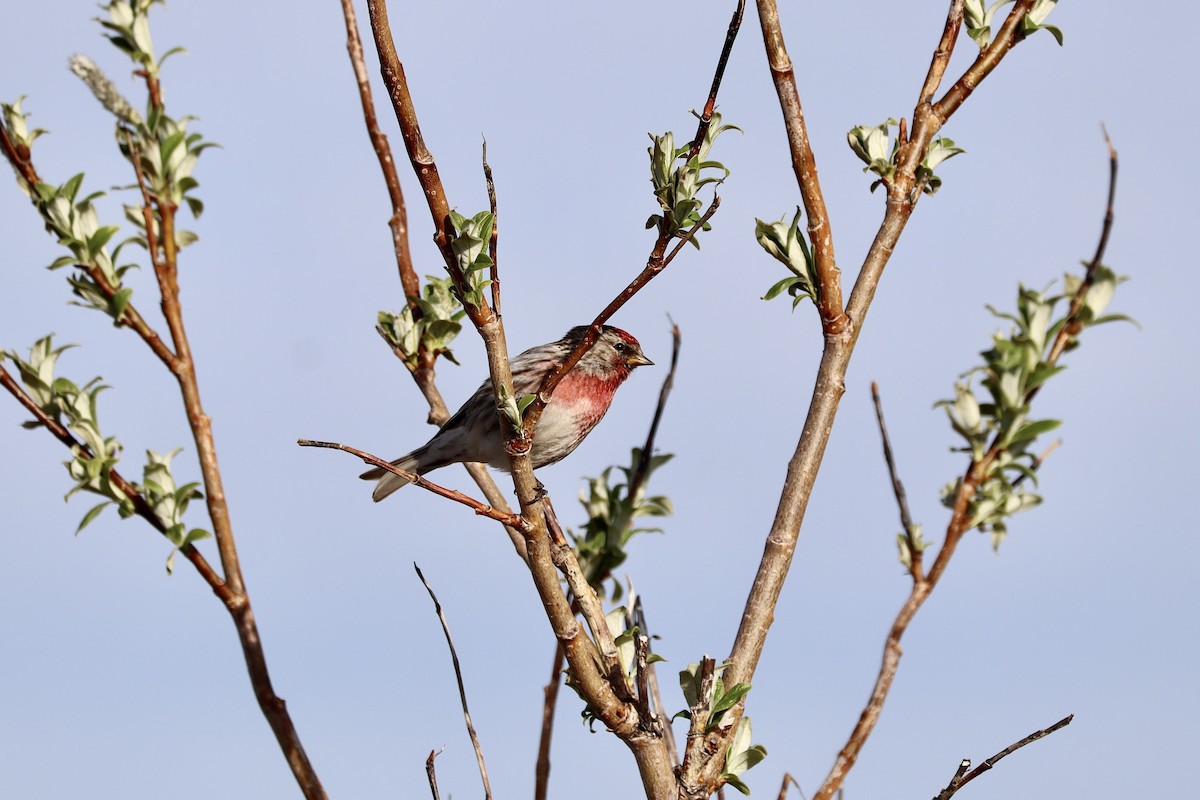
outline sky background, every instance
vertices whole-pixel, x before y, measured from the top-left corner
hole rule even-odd
[[[964,468],[943,413],[933,408],[998,329],[985,304],[1011,309],[1018,283],[1042,288],[1094,252],[1108,174],[1101,120],[1122,155],[1115,226],[1106,261],[1129,280],[1111,306],[1141,322],[1093,329],[1037,403],[1036,416],[1062,418],[1062,446],[1040,472],[1044,506],[1014,518],[1000,554],[972,532],[904,639],[905,658],[878,727],[845,785],[848,799],[933,797],[965,756],[977,761],[1072,712],[1074,724],[1009,759],[962,792],[963,798],[1192,796],[1197,727],[1196,521],[1194,300],[1200,287],[1190,259],[1196,215],[1195,7],[1142,13],[1121,2],[1062,3],[1050,19],[1065,32],[1065,48],[1042,32],[1019,46],[943,130],[969,153],[941,166],[942,192],[922,200],[889,265],[847,378],[847,390],[747,710],[770,757],[746,776],[756,797],[773,797],[786,770],[812,794],[867,700],[887,629],[910,587],[894,551],[898,520],[873,420],[868,385],[878,380],[914,516],[935,543],[948,520],[937,491]],[[196,172],[207,209],[181,262],[184,311],[216,440],[244,570],[274,679],[331,798],[427,797],[423,758],[436,747],[443,797],[480,795],[442,632],[410,564],[418,562],[438,593],[452,627],[497,798],[529,797],[552,638],[530,581],[497,526],[414,488],[375,506],[351,456],[296,448],[297,437],[339,440],[393,458],[427,440],[426,409],[410,378],[372,330],[377,311],[403,303],[387,230],[388,198],[362,124],[338,3],[175,2],[153,14],[156,49],[186,45],[162,76],[170,114],[199,116],[192,128],[224,146],[205,153]],[[41,431],[22,431],[23,409],[0,398],[0,503],[0,796],[15,798],[295,797],[299,792],[254,701],[229,617],[186,563],[164,574],[169,545],[142,522],[106,513],[77,538],[71,534],[93,500],[60,500],[69,487],[62,445]],[[646,131],[691,137],[731,12],[730,3],[498,3],[394,4],[393,24],[423,128],[454,206],[467,215],[487,207],[478,149],[485,133],[499,196],[504,319],[514,353],[592,318],[641,268],[652,243]],[[625,570],[644,596],[670,712],[683,706],[673,674],[704,654],[727,654],[809,399],[821,339],[814,309],[758,299],[784,271],[753,242],[754,219],[790,215],[799,199],[754,11],[750,8],[720,96],[720,110],[745,133],[722,136],[713,155],[731,169],[713,229],[615,317],[660,365],[669,361],[669,313],[684,333],[679,374],[657,443],[675,456],[650,486],[677,504],[662,536],[639,537]],[[947,3],[781,3],[781,14],[848,288],[882,215],[883,200],[844,141],[849,127],[911,113]],[[4,283],[0,348],[25,350],[41,335],[84,345],[60,359],[59,375],[106,379],[99,420],[125,444],[124,474],[140,478],[143,450],[187,447],[175,464],[180,481],[200,475],[174,383],[136,336],[67,303],[65,275],[43,269],[60,253],[13,184],[0,193]],[[71,53],[88,53],[141,105],[127,61],[100,37],[92,1],[8,3],[0,62],[0,99],[26,95],[32,124],[52,130],[34,148],[36,167],[53,183],[84,170],[88,191],[132,182],[112,142],[112,121],[65,66]],[[567,525],[580,525],[579,486],[643,440],[665,368],[638,370],[597,432],[564,463],[539,471]],[[621,743],[580,723],[578,700],[566,691],[558,710],[550,796],[576,800],[639,796],[636,767]],[[453,409],[486,374],[479,338],[467,330],[454,347],[463,367],[441,363],[438,384]],[[429,218],[406,163],[401,164],[419,272],[439,273]],[[130,275],[137,307],[160,326],[151,274]],[[956,78],[975,50],[964,37],[949,72]],[[438,480],[473,490],[465,472],[447,469]],[[101,215],[120,223],[119,199],[105,199]],[[389,107],[378,112],[402,155]],[[198,502],[188,522],[209,527]]]

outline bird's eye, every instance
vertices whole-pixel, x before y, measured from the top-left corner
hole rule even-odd
[[[619,353],[624,353],[627,349],[627,345],[623,342],[618,342],[614,345],[614,349]]]

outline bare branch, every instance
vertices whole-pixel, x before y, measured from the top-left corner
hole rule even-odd
[[[456,501],[473,509],[477,515],[485,516],[520,530],[528,530],[528,522],[519,515],[503,512],[482,503],[458,491],[449,489],[429,481],[420,475],[401,469],[377,456],[341,443],[298,439],[297,444],[303,447],[314,447],[340,450],[351,454],[361,459],[364,463],[379,468],[403,478],[415,485],[446,498]]]
[[[393,213],[388,222],[392,232],[394,251],[404,293],[415,317],[420,315],[420,306],[412,299],[420,295],[419,279],[415,271],[409,246],[406,207],[391,148],[387,137],[379,127],[352,0],[341,0],[347,34],[347,49],[355,76],[367,131],[381,168],[391,203]]]
[[[997,762],[1019,749],[1049,735],[1070,724],[1073,719],[1073,714],[1064,718],[1047,728],[1037,731],[1014,743],[987,759],[974,769],[967,772],[971,764],[970,759],[964,759],[960,764],[949,784],[933,800],[948,800],[960,789],[975,778],[994,767]]]
[[[440,800],[440,797],[437,784],[435,762],[436,757],[440,754],[441,750],[432,750],[426,760],[426,770],[428,782],[432,793],[433,800]]]
[[[702,112],[699,116],[699,122],[696,134],[687,153],[687,161],[697,155],[708,132],[715,109],[716,99],[732,49],[741,25],[744,12],[745,0],[739,0],[730,22],[723,47],[719,57],[709,95]]]
[[[417,564],[413,562],[414,569],[433,602],[446,639],[451,656],[467,730],[474,749],[480,773],[486,800],[491,800],[492,794],[483,754],[470,714],[459,660],[443,610],[434,592]],[[427,762],[428,766],[432,768],[433,752]]]
[[[779,793],[776,800],[786,800],[789,784],[794,785],[801,797],[801,800],[807,800],[799,783],[790,773],[785,772],[783,778]]]
[[[482,163],[493,222],[489,242],[489,256],[492,263],[489,269],[490,288],[493,309],[497,315],[501,315],[500,292],[500,284],[498,270],[497,252],[499,231],[497,201],[492,169],[487,159],[487,143],[485,138],[482,145]]]
[[[561,649],[556,645],[550,678],[544,689],[544,699],[541,730],[535,772],[535,800],[547,800],[548,784],[551,765],[550,754],[555,711],[562,679],[564,657]]]
[[[916,540],[914,523],[912,519],[903,485],[899,477],[895,463],[890,441],[884,419],[882,405],[877,383],[872,381],[871,391],[882,442],[884,455],[899,510],[900,518],[907,541],[910,558],[910,573],[914,581],[919,582],[923,579],[922,560],[922,552]]]

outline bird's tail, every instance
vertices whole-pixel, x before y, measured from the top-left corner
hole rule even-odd
[[[360,478],[366,480],[376,480],[377,483],[372,493],[372,500],[378,502],[411,482],[396,474],[380,468],[374,468],[361,474]],[[432,468],[421,463],[426,448],[421,448],[390,463],[395,466],[407,471],[422,474]]]

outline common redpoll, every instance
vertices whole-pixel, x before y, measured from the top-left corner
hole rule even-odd
[[[530,455],[534,468],[556,463],[571,453],[595,427],[611,405],[615,392],[635,367],[654,364],[643,355],[640,344],[630,333],[606,325],[595,345],[559,383],[536,426]],[[407,471],[423,474],[455,462],[481,462],[500,469],[508,469],[509,463],[500,432],[495,398],[489,377],[427,444],[390,463]],[[511,361],[514,394],[518,397],[535,392],[543,379],[582,339],[588,326],[573,327],[562,339],[526,350]],[[409,483],[404,478],[377,468],[361,474],[362,479],[379,480],[371,496],[377,502]]]

